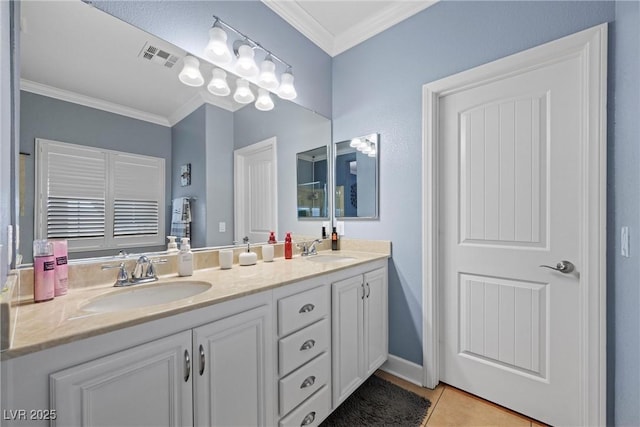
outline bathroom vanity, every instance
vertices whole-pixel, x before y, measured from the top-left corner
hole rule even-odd
[[[178,301],[119,311],[86,312],[87,304],[115,291],[107,285],[69,291],[69,295],[46,304],[28,304],[20,307],[12,347],[3,354],[2,370],[4,423],[8,426],[33,425],[211,425],[317,425],[387,359],[387,265],[390,251],[377,252],[346,251],[322,253],[317,260],[296,256],[292,261],[276,258],[275,262],[222,270],[215,268],[197,270],[193,276],[182,280],[207,282],[213,285],[205,291]],[[180,282],[172,277],[161,279],[157,286],[167,281]]]

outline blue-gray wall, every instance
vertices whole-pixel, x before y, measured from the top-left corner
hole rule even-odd
[[[331,118],[331,57],[258,0],[236,1],[131,1],[98,0],[92,2],[96,7],[157,36],[195,55],[200,56],[208,42],[208,31],[213,23],[212,15],[217,15],[226,22],[260,43],[292,66],[298,97],[294,102],[319,113]],[[262,59],[262,54],[256,54],[256,59]],[[284,71],[278,67],[278,72]]]
[[[487,2],[443,1],[334,58],[333,65],[333,140],[338,141],[373,132],[381,132],[381,216],[380,221],[347,223],[346,235],[364,238],[373,236],[393,240],[393,259],[390,270],[389,308],[390,312],[390,352],[415,363],[422,363],[421,278],[422,272],[420,264],[422,244],[417,236],[421,230],[421,88],[423,84],[605,22],[610,22],[609,65],[609,112],[608,291],[608,423],[620,425],[636,425],[640,424],[639,317],[640,292],[638,284],[640,247],[633,244],[640,241],[639,226],[639,123],[639,23],[637,2],[587,1],[549,2],[541,1]],[[630,225],[632,258],[621,258],[616,249],[620,225]],[[373,70],[365,73],[353,70]]]
[[[297,219],[296,153],[305,151],[328,145],[331,140],[331,122],[326,118],[291,102],[283,101],[274,96],[275,107],[272,111],[262,112],[250,105],[239,110],[234,113],[234,130],[235,150],[276,136],[277,140],[278,224],[278,241],[283,240],[285,233],[291,230],[295,234],[320,237],[322,224],[318,221],[302,220]]]
[[[640,271],[640,165],[640,4],[636,1],[618,1],[616,5],[615,20],[610,27],[609,54],[609,79],[608,202],[608,340],[607,353],[609,368],[608,377],[609,425],[640,426],[640,287],[639,283]],[[631,251],[630,258],[620,257],[620,226],[629,226]]]
[[[233,240],[234,224],[234,188],[233,165],[234,137],[234,113],[222,109],[211,105],[206,105],[206,154],[207,173],[206,177],[207,199],[206,213],[207,217],[207,246],[218,246],[231,244]],[[220,232],[218,227],[220,222],[224,222],[226,226],[226,231]]]
[[[25,202],[24,215],[20,217],[21,252],[24,256],[23,263],[31,263],[34,216],[34,188],[35,138],[41,138],[113,150],[164,158],[166,175],[165,180],[166,187],[165,198],[167,202],[167,217],[170,221],[168,202],[171,198],[171,132],[170,128],[108,112],[27,92],[21,90],[20,121],[20,151],[27,154],[25,167]],[[96,251],[70,254],[70,258],[109,255],[114,255],[114,251]],[[167,246],[145,247],[144,251],[160,250]],[[130,251],[137,251],[135,247]]]
[[[172,198],[185,197],[192,197],[191,204],[192,217],[191,228],[191,246],[195,248],[206,246],[207,225],[206,220],[206,205],[207,201],[206,186],[206,127],[205,104],[200,107],[171,128],[172,152],[171,176],[172,192]],[[191,185],[182,187],[180,174],[181,166],[186,164],[191,164]]]

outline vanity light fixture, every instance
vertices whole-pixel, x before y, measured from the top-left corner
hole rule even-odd
[[[218,20],[216,20],[209,32],[209,42],[205,48],[204,53],[205,57],[218,64],[226,64],[230,63],[232,59],[232,55],[227,43],[227,33],[221,28]]]
[[[373,149],[367,154],[369,158],[370,157],[376,157],[377,153],[378,152],[374,149]]]
[[[212,78],[210,82],[207,87],[209,92],[215,95],[221,96],[225,96],[229,95],[231,91],[226,79],[227,75],[225,71],[219,68],[214,68],[212,72]]]
[[[255,99],[255,97],[249,86],[249,81],[242,78],[238,78],[236,83],[237,87],[233,97],[236,102],[243,104],[247,104],[253,102]]]
[[[268,90],[263,88],[258,88],[258,97],[256,101],[255,106],[258,110],[263,111],[269,111],[274,108],[274,104],[271,98]]]
[[[276,94],[281,98],[287,100],[292,100],[297,97],[291,65],[280,58],[257,42],[220,19],[214,15],[214,21],[212,26],[209,30],[209,41],[204,50],[203,56],[219,68],[212,69],[213,76],[206,88],[214,95],[225,96],[231,92],[226,81],[226,72],[231,72],[241,77],[238,81],[242,80],[233,96],[236,101],[242,103],[250,103],[256,99],[249,86],[249,82],[254,83],[261,88]],[[179,76],[180,81],[189,86],[200,86],[205,83],[199,68],[200,64],[197,58],[188,54],[184,59],[184,67]],[[257,108],[267,111],[273,108],[273,101],[268,92],[256,104]],[[233,51],[229,49],[228,36],[230,31],[237,36],[232,44]],[[258,67],[255,56],[257,52],[264,52],[264,58]],[[284,71],[278,79],[277,72],[278,62]]]
[[[360,138],[353,138],[352,140],[351,138],[350,147],[353,148],[357,148],[359,145],[361,141]]]
[[[200,71],[199,66],[200,64],[198,59],[192,56],[188,55],[183,60],[184,63],[182,71],[179,74],[179,80],[186,85],[194,87],[198,87],[204,85],[204,79]]]

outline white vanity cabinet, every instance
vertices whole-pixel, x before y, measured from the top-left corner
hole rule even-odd
[[[268,364],[271,359],[266,353],[271,327],[271,311],[269,306],[261,306],[205,325],[52,374],[51,379],[51,401],[57,415],[56,425],[65,426],[202,426],[254,426],[267,425],[268,386],[272,373]]]
[[[379,367],[386,361],[388,354],[388,342],[387,267],[383,267],[332,283],[332,307],[333,387],[333,408],[337,407]]]

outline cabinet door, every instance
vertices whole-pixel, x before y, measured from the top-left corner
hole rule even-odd
[[[332,348],[333,390],[333,403],[335,408],[345,399],[360,385],[364,378],[364,369],[362,369],[364,361],[363,348],[364,333],[363,324],[363,300],[364,296],[363,277],[361,275],[337,282],[332,285]]]
[[[273,418],[273,368],[272,347],[269,341],[272,329],[271,312],[269,306],[263,306],[216,321],[193,330],[194,338],[194,372],[195,390],[194,421],[197,426],[261,426],[271,422]]]
[[[388,314],[387,291],[387,268],[382,268],[364,274],[364,287],[365,291],[364,308],[364,327],[365,365],[367,377],[382,365],[387,360],[388,354],[388,323],[387,318]]]
[[[185,359],[185,351],[191,351],[191,332],[187,331],[89,362],[50,375],[51,401],[51,408],[56,410],[57,419],[53,425],[66,426],[192,426],[192,383]]]

